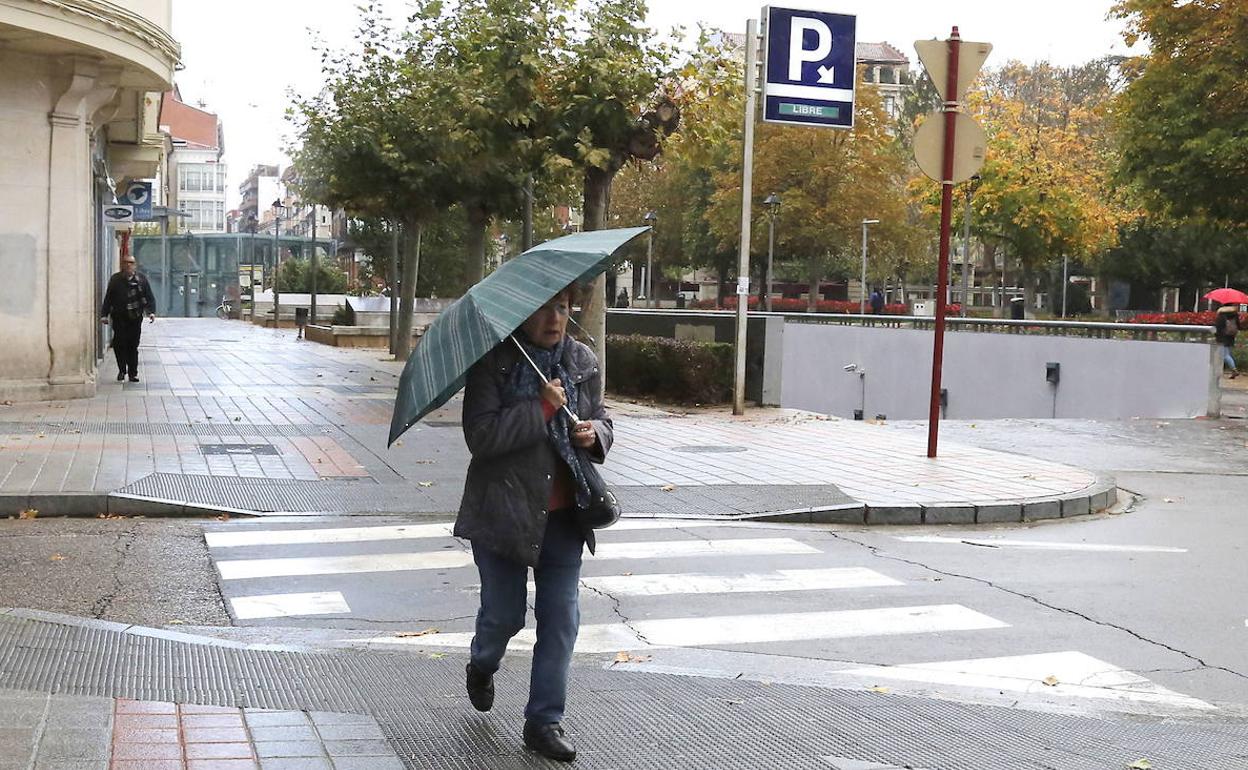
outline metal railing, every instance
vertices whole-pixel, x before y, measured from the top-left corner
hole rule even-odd
[[[948,317],[946,321],[948,331],[1076,337],[1098,339],[1118,339],[1207,343],[1212,341],[1215,332],[1211,326],[1093,322],[1061,320],[1021,320]],[[932,317],[822,313],[794,313],[749,311],[748,318],[782,318],[789,323],[856,326],[929,330],[933,328],[936,320]],[[609,309],[609,313],[627,315],[672,315],[688,318],[712,318],[735,317],[735,311],[719,310],[631,309]]]

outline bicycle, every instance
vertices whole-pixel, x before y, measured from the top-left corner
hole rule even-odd
[[[228,297],[229,296],[223,296],[220,304],[216,310],[216,315],[218,319],[224,320],[228,320],[232,313],[232,306]]]

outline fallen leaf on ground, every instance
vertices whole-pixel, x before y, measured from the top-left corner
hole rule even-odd
[[[1059,684],[1059,680],[1055,676],[1051,675],[1042,680],[1042,683],[1047,686],[1054,687]]]
[[[216,517],[216,520],[221,521],[229,521],[231,516],[227,513],[222,513]]]
[[[423,481],[425,482],[419,482],[419,486],[421,487],[428,488],[434,486],[433,482]]]
[[[638,655],[632,655],[627,652],[621,651],[615,656],[614,663],[633,663],[646,662],[651,660],[651,656],[647,655],[642,656]]]
[[[167,625],[184,625],[185,621],[178,619],[173,619],[168,621]]]
[[[27,509],[20,512],[18,516],[19,519],[35,519],[38,515],[39,511],[36,509]]]
[[[401,440],[397,440],[394,445],[400,447],[404,445],[404,442]]]
[[[445,653],[432,653],[428,655],[430,659],[438,660],[446,657]]]
[[[430,628],[421,631],[413,632],[397,632],[395,635],[396,638],[404,638],[419,637],[439,633],[439,628]]]
[[[1173,503],[1176,501],[1172,498],[1163,498],[1163,502],[1166,503]]]
[[[51,556],[49,560],[52,561],[62,561],[66,559],[64,555],[57,553]]]
[[[870,688],[870,691],[882,694],[887,694],[890,692],[889,688],[881,686],[874,686]]]
[[[672,492],[677,488],[673,485],[669,484],[661,487],[660,490],[666,492]]]
[[[746,702],[742,699],[729,699],[725,701],[728,705],[742,705]]]
[[[1140,759],[1126,766],[1130,770],[1151,770],[1153,766],[1151,762],[1147,759]]]

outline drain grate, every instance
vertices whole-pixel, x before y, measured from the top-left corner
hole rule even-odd
[[[223,443],[221,444],[199,444],[201,454],[210,456],[223,455],[277,456],[281,454],[278,448],[271,444],[243,444]]]

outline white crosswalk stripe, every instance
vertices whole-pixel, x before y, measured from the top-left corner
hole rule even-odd
[[[622,663],[625,670],[750,678],[748,667],[717,672],[702,659],[695,666],[679,660],[679,653],[765,658],[755,679],[776,680],[776,665],[809,644],[838,656],[858,645],[867,661],[885,638],[898,638],[899,650],[924,649],[924,635],[985,634],[985,649],[1004,650],[1001,639],[1016,622],[993,617],[973,605],[933,600],[932,583],[909,583],[867,566],[829,566],[830,555],[783,527],[703,521],[627,520],[599,535],[598,555],[586,558],[582,579],[582,612],[597,608],[595,617],[581,626],[575,650],[593,655],[632,652],[653,663]],[[479,589],[469,544],[453,538],[449,522],[337,527],[239,526],[204,533],[234,617],[244,623],[313,623],[324,617],[461,617],[448,628],[421,627],[421,635],[380,632],[365,643],[382,647],[466,649],[472,640],[471,594]],[[868,687],[884,684],[918,692],[1016,694],[1019,699],[1087,700],[1123,710],[1209,709],[1209,704],[1156,685],[1143,677],[1078,651],[1043,652],[942,661],[912,654],[893,665],[859,665],[825,658],[809,658],[824,669],[812,676],[811,663],[801,664],[806,679],[837,687]],[[1170,553],[1183,549],[977,538],[1000,547]],[[532,624],[512,640],[511,649],[532,649],[536,635]],[[940,536],[905,536],[906,542],[973,542]],[[624,622],[592,622],[613,619],[621,601],[631,602]],[[425,612],[428,602],[444,602],[442,614]],[[604,617],[603,600],[617,604]],[[715,597],[734,596],[731,604]]]

